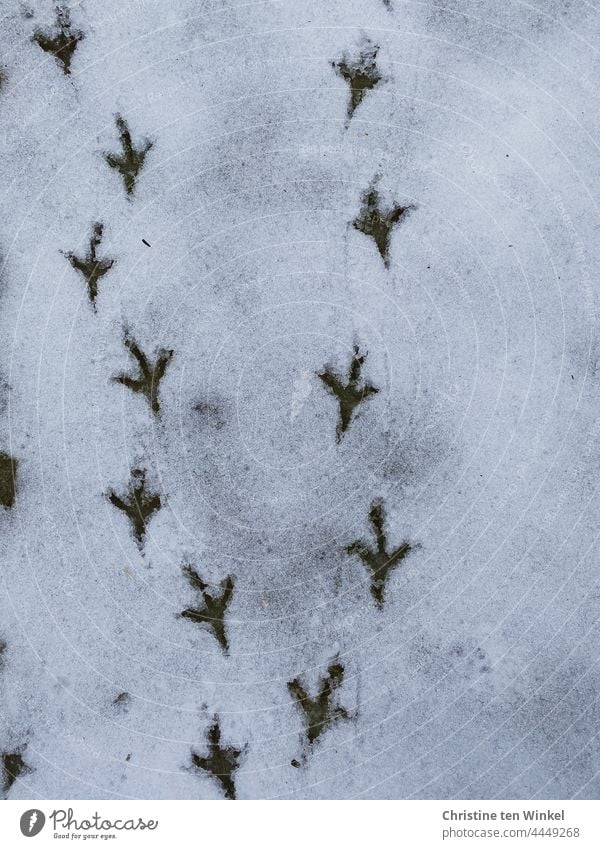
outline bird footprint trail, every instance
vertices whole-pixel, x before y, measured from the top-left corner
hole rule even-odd
[[[31,39],[45,52],[52,54],[61,67],[65,75],[70,75],[71,61],[79,43],[85,36],[83,32],[71,29],[70,12],[67,7],[57,7],[56,32],[53,36],[36,29]]]
[[[386,268],[389,268],[390,261],[389,254],[390,242],[393,228],[413,209],[413,205],[402,206],[397,204],[386,210],[382,208],[380,196],[374,183],[362,196],[362,207],[359,214],[352,223],[355,229],[373,239]]]
[[[71,252],[64,255],[74,269],[80,273],[86,282],[88,296],[94,312],[96,312],[96,301],[98,294],[98,285],[103,276],[113,267],[115,260],[101,259],[97,257],[97,250],[101,244],[103,236],[104,227],[102,223],[96,222],[93,226],[93,230],[86,256],[82,258]]]
[[[347,382],[343,384],[343,379],[328,368],[317,374],[330,392],[336,397],[339,407],[339,418],[336,430],[336,441],[340,442],[347,430],[360,404],[372,395],[378,393],[379,389],[368,383],[360,384],[361,372],[367,354],[360,355],[358,346],[355,345],[353,358],[349,370]]]
[[[229,647],[225,624],[225,613],[230,602],[234,587],[234,580],[230,575],[220,583],[222,592],[214,595],[208,592],[208,584],[204,582],[193,568],[189,565],[184,567],[183,571],[192,587],[200,593],[204,603],[202,607],[187,608],[181,613],[182,617],[207,626],[212,632],[226,654],[228,653]]]
[[[139,173],[144,165],[147,154],[153,146],[152,142],[146,138],[138,149],[133,145],[128,123],[118,114],[115,119],[123,152],[119,155],[112,153],[104,153],[105,160],[110,167],[118,171],[122,177],[125,190],[129,198],[133,195]]]
[[[221,732],[218,716],[215,716],[213,723],[207,732],[208,756],[199,755],[192,750],[192,764],[193,768],[209,773],[219,782],[227,799],[236,799],[235,774],[239,766],[239,761],[243,750],[230,746],[220,746]]]
[[[137,468],[132,470],[128,490],[124,497],[111,490],[107,493],[107,497],[110,502],[127,516],[131,524],[138,547],[142,549],[148,524],[153,515],[161,508],[161,499],[159,494],[148,489],[146,485],[146,470]]]
[[[335,692],[341,687],[344,677],[344,666],[337,660],[329,665],[326,676],[321,678],[318,685],[318,691],[316,697],[311,697],[300,679],[296,678],[287,684],[288,690],[296,701],[304,716],[307,745],[312,746],[319,736],[323,733],[335,722],[340,719],[350,719],[350,714],[344,707],[334,704]]]
[[[365,46],[358,56],[353,60],[344,55],[337,63],[331,63],[335,70],[347,83],[350,90],[347,111],[347,124],[352,118],[355,111],[362,102],[366,94],[377,86],[384,79],[377,68],[376,59],[379,47],[367,39]]]
[[[371,573],[370,591],[379,609],[383,606],[387,581],[391,573],[410,552],[413,548],[408,542],[404,542],[390,552],[387,547],[387,537],[384,529],[385,521],[385,515],[382,501],[374,501],[369,512],[369,519],[376,541],[375,549],[362,541],[355,541],[346,547],[347,554],[359,556]]]
[[[132,337],[126,332],[124,339],[124,345],[138,364],[139,372],[138,377],[122,373],[112,378],[112,380],[125,386],[134,392],[144,395],[152,411],[156,415],[160,413],[159,390],[160,384],[165,374],[168,365],[173,355],[173,351],[161,348],[157,351],[154,362],[151,364],[147,357]]]

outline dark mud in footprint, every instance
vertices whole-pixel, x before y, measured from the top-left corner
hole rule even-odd
[[[337,63],[333,62],[332,66],[337,72],[347,82],[350,89],[349,100],[347,111],[347,124],[351,120],[355,111],[363,100],[366,94],[377,86],[384,79],[377,68],[376,59],[379,47],[367,39],[364,47],[355,59],[349,59],[345,53]]]
[[[160,413],[159,391],[160,383],[174,352],[162,348],[158,350],[152,364],[132,337],[126,332],[124,338],[124,344],[138,365],[138,375],[134,376],[123,373],[112,378],[112,380],[125,386],[134,392],[144,395],[152,411],[156,415]]]
[[[14,458],[4,452],[0,452],[0,505],[8,509],[13,507],[16,495],[17,485],[17,477],[18,461]]]
[[[413,547],[408,542],[404,542],[394,549],[388,552],[387,545],[387,536],[384,529],[385,521],[385,515],[382,501],[374,501],[369,512],[369,521],[372,527],[376,542],[376,548],[371,547],[362,541],[356,541],[346,547],[347,554],[359,556],[371,574],[371,593],[378,607],[382,608],[384,603],[386,584],[391,573],[410,552]]]
[[[70,75],[71,61],[79,43],[85,36],[83,32],[71,29],[70,12],[66,7],[58,6],[55,33],[50,35],[37,29],[30,39],[39,46],[44,52],[52,54],[61,67],[65,75]]]
[[[340,719],[350,719],[350,714],[344,707],[334,704],[335,691],[342,685],[344,676],[344,666],[337,659],[329,665],[326,676],[319,679],[318,690],[316,697],[311,697],[299,677],[288,683],[288,690],[295,700],[302,711],[305,723],[306,739],[309,747],[335,722]],[[300,762],[292,760],[292,766],[299,766]]]
[[[225,625],[225,613],[230,602],[234,587],[234,580],[232,576],[228,576],[220,585],[222,592],[214,595],[208,592],[208,584],[204,582],[190,565],[183,567],[183,571],[192,587],[201,594],[204,603],[201,607],[187,608],[180,615],[184,618],[208,626],[227,655],[229,646]]]
[[[70,252],[64,255],[74,269],[78,271],[85,279],[89,298],[94,312],[96,312],[96,300],[98,293],[98,285],[103,276],[113,267],[115,260],[99,259],[97,255],[97,249],[102,241],[104,225],[97,221],[93,226],[93,230],[86,256],[82,258]]]
[[[128,490],[124,496],[120,496],[111,489],[106,495],[110,502],[127,516],[131,524],[138,547],[142,549],[145,538],[148,523],[152,517],[162,506],[160,495],[148,489],[146,485],[146,471],[142,469],[132,469]]]
[[[127,711],[130,705],[132,700],[130,694],[124,691],[118,694],[116,698],[114,699],[112,704],[117,708],[125,712]]]
[[[366,354],[360,355],[358,346],[355,345],[353,358],[350,367],[347,382],[343,384],[341,376],[336,375],[330,368],[326,368],[317,375],[332,394],[336,397],[339,407],[339,418],[336,430],[336,439],[338,444],[346,432],[355,414],[357,407],[370,396],[379,392],[379,389],[367,383],[360,385],[362,367],[366,358]]]
[[[393,228],[411,211],[416,207],[412,205],[403,206],[395,205],[386,211],[381,207],[380,196],[374,184],[362,196],[362,207],[359,215],[352,223],[354,228],[373,239],[386,268],[389,268],[389,253],[390,241]]]
[[[31,769],[25,762],[23,758],[24,746],[12,752],[6,752],[2,753],[3,792],[6,796],[17,779],[22,775],[31,773]]]
[[[134,192],[138,175],[144,165],[147,154],[154,144],[146,138],[139,148],[134,147],[128,125],[121,115],[117,115],[115,119],[123,152],[119,155],[111,153],[104,153],[105,160],[110,167],[118,171],[123,179],[124,187],[129,198]]]

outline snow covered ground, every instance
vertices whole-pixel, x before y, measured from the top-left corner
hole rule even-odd
[[[0,743],[5,797],[14,798],[539,798],[596,797],[600,791],[598,530],[600,446],[597,292],[599,275],[600,14],[586,1],[425,0],[68,0],[58,9],[48,0],[1,0],[0,173],[0,502]],[[390,567],[385,581],[368,566],[379,553]],[[164,377],[152,383],[152,365],[162,356]]]

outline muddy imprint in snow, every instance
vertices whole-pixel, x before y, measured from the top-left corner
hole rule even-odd
[[[130,199],[134,192],[138,176],[145,162],[146,156],[153,146],[152,142],[146,138],[138,148],[133,144],[131,135],[127,122],[118,114],[115,119],[122,148],[122,154],[105,153],[104,157],[107,164],[121,175],[126,193]]]
[[[4,452],[0,452],[0,505],[8,509],[12,508],[16,497],[18,461],[14,458]]]
[[[386,268],[389,268],[390,259],[389,254],[390,242],[393,228],[416,207],[412,205],[394,205],[387,209],[381,206],[381,198],[374,182],[362,196],[362,206],[359,214],[352,223],[354,228],[373,239]]]
[[[221,731],[218,716],[214,716],[214,722],[207,732],[208,755],[199,755],[192,750],[192,768],[209,773],[218,781],[227,799],[236,799],[235,774],[239,766],[239,762],[243,749],[238,749],[231,745],[221,746]]]
[[[328,666],[327,675],[320,678],[316,695],[312,698],[299,676],[288,683],[288,690],[296,702],[302,712],[305,725],[306,741],[309,749],[320,736],[338,720],[351,718],[348,710],[336,703],[336,692],[342,685],[344,677],[344,665],[336,659]],[[299,766],[300,762],[292,760],[292,766]]]
[[[326,367],[318,376],[330,392],[337,399],[339,410],[339,419],[336,428],[336,441],[340,442],[348,428],[355,414],[357,407],[370,396],[379,392],[379,389],[368,383],[360,383],[362,368],[367,354],[359,354],[359,347],[355,345],[354,352],[347,378],[343,378],[333,372],[330,368]]]
[[[168,365],[173,355],[174,351],[160,348],[155,355],[152,363],[127,330],[124,336],[124,344],[138,365],[138,376],[122,373],[112,378],[112,380],[125,386],[134,392],[144,395],[152,411],[156,415],[160,413],[159,391],[160,383],[164,376]]]
[[[113,705],[122,711],[126,712],[129,707],[131,703],[131,697],[129,693],[124,691],[118,694],[116,698],[113,701]]]
[[[369,518],[376,544],[375,548],[362,541],[355,541],[346,547],[347,554],[359,556],[371,574],[370,591],[379,609],[383,607],[387,582],[391,573],[410,552],[413,547],[407,542],[403,542],[394,549],[388,550],[387,536],[385,532],[385,516],[383,503],[378,500],[372,503],[369,514]]]
[[[345,53],[337,63],[333,61],[332,66],[336,71],[347,83],[350,89],[347,113],[347,124],[351,120],[355,111],[362,102],[366,94],[377,86],[384,79],[377,68],[376,59],[379,47],[366,38],[363,48],[355,58],[349,58]]]
[[[112,489],[105,495],[111,503],[126,515],[130,522],[138,547],[142,549],[145,538],[148,523],[152,517],[162,506],[160,495],[147,487],[146,482],[146,470],[137,468],[131,471],[129,486],[127,491],[123,496],[119,495]]]
[[[104,225],[97,221],[93,226],[93,231],[85,257],[80,257],[71,252],[64,254],[72,267],[82,275],[86,283],[89,298],[94,312],[96,312],[96,300],[98,293],[98,285],[103,276],[114,266],[115,260],[101,259],[97,257],[97,249],[102,241]]]

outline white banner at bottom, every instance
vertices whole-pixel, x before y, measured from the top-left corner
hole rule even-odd
[[[249,841],[263,849],[303,849],[341,846],[345,849],[364,848],[373,845],[419,848],[465,846],[542,849],[548,847],[583,849],[600,847],[600,803],[593,801],[546,801],[532,803],[525,801],[238,801],[31,801],[0,802],[0,847],[35,846],[65,846],[66,842],[121,847],[203,847],[230,849],[246,846]]]

